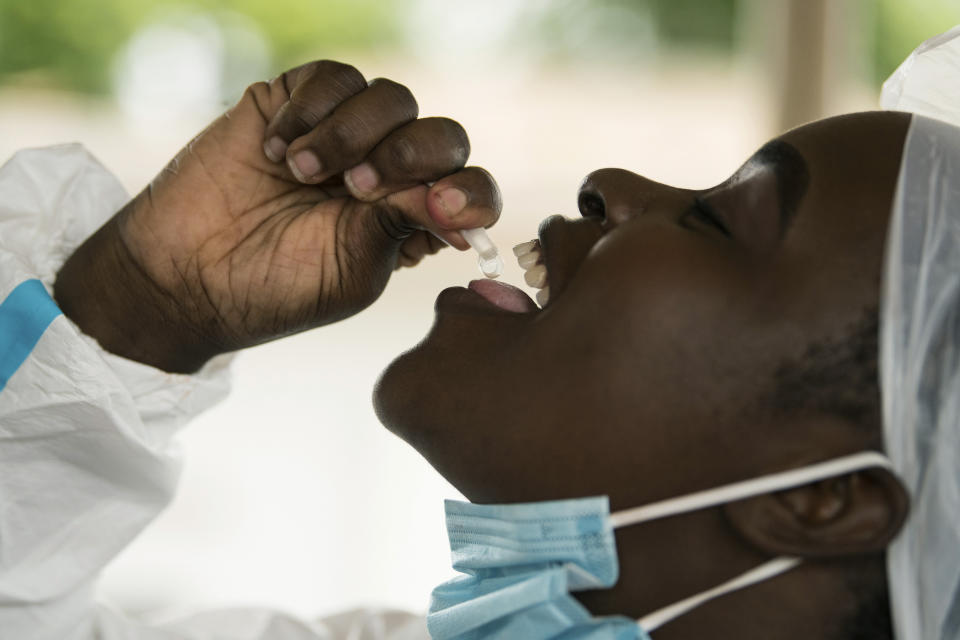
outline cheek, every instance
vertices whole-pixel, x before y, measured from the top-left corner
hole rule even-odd
[[[547,339],[566,344],[570,350],[583,356],[583,380],[590,381],[596,394],[604,393],[614,408],[623,407],[669,419],[682,415],[692,418],[701,410],[715,412],[708,404],[728,404],[739,397],[745,377],[771,349],[763,327],[771,312],[754,269],[722,244],[680,231],[654,234],[601,244],[583,265],[555,307],[556,323]],[[690,398],[702,400],[691,404]]]
[[[575,298],[580,310],[590,310],[589,316],[599,330],[592,336],[601,339],[615,338],[625,345],[646,349],[671,349],[699,343],[707,345],[723,326],[742,323],[752,307],[750,300],[755,283],[746,264],[736,259],[731,252],[713,242],[685,238],[690,234],[671,233],[632,243],[627,247],[611,244],[602,247],[581,267],[568,292],[571,304]]]
[[[757,393],[757,381],[783,344],[769,290],[774,275],[741,262],[722,245],[686,232],[654,228],[652,233],[599,244],[563,292],[535,323],[514,332],[473,322],[439,326],[425,347],[408,359],[404,368],[404,402],[420,399],[402,412],[412,423],[406,437],[449,480],[471,499],[490,502],[522,501],[611,492],[611,487],[630,486],[638,469],[649,469],[648,477],[667,476],[674,461],[697,458],[702,452],[737,450],[744,438],[737,429],[744,407]],[[464,353],[464,338],[483,347]],[[659,489],[648,482],[637,485],[654,496]],[[638,504],[650,496],[637,494],[624,499]]]

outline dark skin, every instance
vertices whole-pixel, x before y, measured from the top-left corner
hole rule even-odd
[[[59,272],[53,293],[62,310],[108,350],[171,372],[194,372],[213,356],[340,320],[365,308],[379,296],[395,268],[414,265],[448,243],[462,250],[469,247],[456,230],[492,225],[502,208],[497,184],[483,168],[464,167],[470,150],[467,136],[461,125],[447,118],[417,118],[418,105],[407,87],[383,78],[368,82],[353,66],[321,60],[292,69],[274,79],[249,86],[240,102],[192,140],[151,184],[74,253]],[[306,156],[318,171],[305,176],[297,164]]]
[[[492,307],[469,291],[449,289],[439,298],[436,322],[426,340],[389,366],[375,394],[379,417],[474,502],[507,503],[607,494],[614,511],[880,446],[878,424],[869,430],[828,414],[785,415],[763,409],[763,400],[781,363],[800,359],[810,344],[836,340],[877,304],[885,234],[908,119],[904,114],[865,113],[818,122],[784,134],[722,185],[702,191],[675,189],[615,168],[590,174],[580,189],[581,220],[547,219],[540,232],[552,297],[544,311],[513,315]],[[892,474],[870,470],[795,490],[617,531],[622,576],[616,588],[580,597],[595,614],[625,614],[636,618],[723,582],[779,554],[814,559],[789,574],[711,603],[658,630],[657,639],[709,637],[750,638],[826,637],[832,624],[856,605],[845,583],[849,560],[881,551],[899,528],[907,510],[904,490]]]
[[[374,397],[382,422],[413,445],[472,501],[509,502],[607,494],[616,510],[878,446],[878,435],[828,415],[773,415],[758,403],[776,367],[819,340],[838,336],[877,300],[883,240],[907,119],[897,114],[864,114],[812,124],[782,136],[807,168],[807,182],[784,187],[797,172],[755,161],[722,186],[701,192],[672,189],[619,169],[594,172],[581,188],[582,220],[549,219],[541,231],[552,294],[544,312],[506,313],[466,290],[447,290],[438,301],[438,318],[426,340],[389,366]],[[464,249],[456,229],[491,225],[501,210],[497,186],[483,169],[464,168],[468,147],[462,127],[447,119],[416,119],[416,104],[404,88],[384,80],[369,86],[354,69],[333,63],[314,63],[252,87],[237,106],[197,137],[149,187],[75,252],[58,275],[54,296],[65,313],[112,352],[171,371],[192,372],[213,356],[342,319],[372,303],[393,271],[439,249],[436,235]],[[823,637],[827,624],[854,605],[843,583],[846,558],[883,550],[908,510],[903,489],[890,473],[867,472],[617,532],[622,578],[612,590],[581,595],[595,614],[618,613],[637,617],[717,584],[783,552],[818,559],[785,576],[711,603],[657,631],[657,638],[729,637],[754,638]],[[452,186],[465,195],[466,206],[456,217],[440,194]],[[363,182],[362,165],[372,166],[380,181],[372,189]],[[709,209],[693,207],[699,196]]]

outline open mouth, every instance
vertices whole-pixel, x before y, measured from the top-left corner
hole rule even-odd
[[[536,303],[527,294],[517,287],[499,281],[489,280],[473,280],[467,287],[498,308],[517,313],[528,313],[535,312],[545,307],[549,300],[549,292],[547,268],[543,256],[543,250],[539,238],[517,245],[513,250],[519,265],[524,271],[524,279],[528,285],[538,290],[536,294]]]
[[[517,313],[527,313],[539,311],[538,306],[526,293],[514,286],[498,281],[488,279],[472,280],[467,287],[495,306],[506,311]]]
[[[519,265],[523,271],[526,284],[537,290],[535,294],[536,302],[518,287],[491,280],[477,280],[470,283],[468,288],[474,300],[480,297],[486,303],[504,311],[523,314],[535,313],[553,304],[558,296],[562,294],[577,269],[604,234],[602,227],[597,221],[585,218],[570,220],[559,215],[552,215],[540,222],[537,238],[514,246],[513,251]]]
[[[542,245],[539,238],[514,246],[513,251],[518,261],[519,266],[523,269],[525,282],[530,286],[537,289],[536,300],[541,308],[545,307],[549,300],[550,293],[547,267],[543,255]]]

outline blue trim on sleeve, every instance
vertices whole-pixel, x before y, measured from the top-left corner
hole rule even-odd
[[[28,357],[49,325],[61,312],[49,295],[41,282],[35,278],[23,282],[15,288],[0,305],[0,392],[4,389],[9,379]]]

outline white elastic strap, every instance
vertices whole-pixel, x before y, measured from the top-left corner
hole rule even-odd
[[[735,591],[775,577],[797,566],[802,561],[798,558],[785,556],[776,558],[710,590],[705,591],[672,605],[663,608],[645,616],[637,621],[641,628],[649,632],[695,608],[709,601]]]
[[[614,513],[609,517],[613,528],[621,527],[728,503],[755,496],[804,485],[824,479],[868,468],[892,469],[892,462],[885,456],[876,452],[863,452],[792,470],[774,473],[696,493]],[[648,632],[709,601],[735,591],[772,578],[794,568],[801,562],[800,558],[783,556],[776,558],[716,587],[649,614],[638,620],[638,624]]]
[[[794,470],[780,472],[691,494],[678,498],[673,498],[643,506],[616,512],[609,516],[613,529],[698,510],[807,484],[828,478],[868,468],[878,467],[892,470],[892,463],[885,455],[875,452],[862,452]]]

